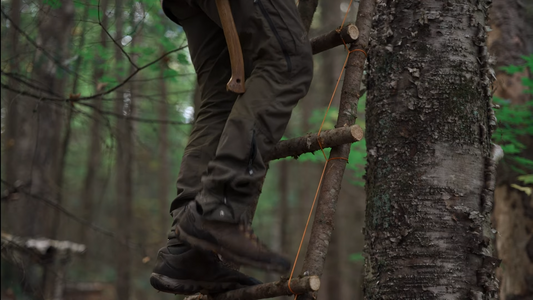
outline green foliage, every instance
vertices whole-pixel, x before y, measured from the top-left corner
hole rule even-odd
[[[533,170],[533,161],[523,157],[524,152],[527,148],[522,141],[522,137],[529,137],[533,136],[533,100],[530,100],[523,104],[512,104],[510,100],[494,97],[493,102],[499,105],[500,109],[496,110],[496,114],[498,121],[498,127],[493,136],[494,142],[502,147],[505,154],[504,161],[509,164],[511,168],[520,174],[530,174]],[[513,66],[502,67],[501,69],[510,74],[514,74],[528,70],[530,74],[533,74],[533,55],[528,56],[524,56],[525,64],[520,66]],[[533,94],[533,80],[527,76],[522,78],[522,83],[526,87],[524,94]]]
[[[56,9],[61,7],[61,1],[59,0],[43,0],[43,3],[50,6],[52,9]]]
[[[525,64],[520,66],[510,65],[511,66],[500,67],[500,69],[512,75],[513,74],[519,73],[529,69],[530,74],[532,74],[533,66],[533,55],[528,55],[530,56],[522,56],[522,60],[523,58],[525,60]],[[533,94],[533,80],[527,76],[522,78],[522,83],[526,89],[524,92],[526,94]]]
[[[360,252],[356,253],[354,253],[349,255],[349,261],[356,262],[364,261],[364,257],[362,253]]]
[[[523,175],[518,177],[518,181],[519,180],[525,183],[526,184],[533,184],[533,174],[528,174],[530,175]]]

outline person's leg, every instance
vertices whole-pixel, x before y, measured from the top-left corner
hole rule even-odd
[[[202,291],[214,293],[256,284],[260,282],[235,270],[230,269],[222,263],[217,255],[212,252],[194,248],[178,239],[174,230],[175,225],[182,218],[186,204],[194,199],[201,186],[200,178],[207,169],[207,164],[214,156],[222,130],[237,96],[235,94],[226,92],[225,86],[230,74],[229,56],[222,31],[216,23],[212,22],[200,8],[182,0],[167,0],[163,2],[164,11],[170,19],[181,24],[187,34],[189,49],[198,78],[199,87],[201,91],[201,106],[197,114],[182,161],[177,183],[178,195],[171,205],[171,214],[174,220],[168,238],[167,247],[160,248],[150,281],[152,286],[159,291],[178,294],[192,294]]]
[[[226,84],[231,74],[229,56],[224,36],[221,28],[215,23],[198,7],[181,0],[168,0],[164,3],[167,5],[166,11],[179,21],[187,35],[189,52],[196,72],[201,96],[200,108],[196,115],[192,129],[183,156],[177,182],[177,196],[171,205],[171,211],[185,205],[196,197],[201,188],[201,178],[207,171],[207,163],[213,159],[225,124],[237,97],[236,94],[226,91]]]
[[[246,81],[246,92],[238,97],[227,120],[214,157],[209,163],[207,174],[202,177],[202,190],[196,197],[196,202],[191,204],[189,216],[181,221],[178,226],[180,237],[197,246],[218,252],[227,259],[268,269],[283,270],[289,268],[288,262],[259,243],[246,227],[249,223],[249,208],[260,192],[262,179],[267,171],[264,158],[281,138],[291,115],[292,110],[300,99],[307,93],[312,77],[312,53],[305,31],[301,25],[296,7],[291,1],[279,0],[232,0],[231,4],[245,59],[251,61],[253,69]],[[220,24],[214,0],[197,0],[197,2],[211,19]]]

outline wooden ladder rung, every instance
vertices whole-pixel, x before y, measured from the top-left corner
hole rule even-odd
[[[317,139],[318,135],[317,133],[311,133],[304,136],[287,140],[280,141],[268,155],[266,160],[273,160],[288,157],[297,157],[305,153],[314,152],[320,150],[320,146]],[[363,131],[361,127],[357,125],[352,125],[329,130],[325,130],[320,133],[320,142],[323,148],[329,148],[346,144],[350,144],[362,140],[363,136]]]
[[[283,279],[279,281],[261,284],[245,288],[233,290],[219,294],[209,295],[204,295],[200,294],[187,297],[184,300],[237,300],[244,299],[249,300],[270,298],[287,295],[300,294],[317,291],[320,287],[320,281],[319,277],[314,275],[300,278],[295,278],[291,280],[291,288],[293,292],[292,293],[288,286],[288,279]]]

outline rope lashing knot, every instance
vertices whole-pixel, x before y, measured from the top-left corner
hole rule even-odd
[[[344,157],[332,157],[334,158],[329,158],[328,161],[335,160],[344,160],[348,163],[349,163],[348,159]]]
[[[363,50],[361,49],[352,49],[354,50],[350,50],[349,53],[350,54],[354,52],[361,52],[366,56],[364,57],[368,57],[367,53]]]

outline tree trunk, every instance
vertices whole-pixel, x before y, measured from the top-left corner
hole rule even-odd
[[[530,299],[533,295],[533,212],[532,204],[533,202],[533,196],[528,196],[523,192],[515,189],[506,184],[496,187],[495,194],[495,204],[494,215],[495,223],[498,232],[496,244],[499,257],[502,261],[502,266],[498,270],[498,277],[500,280],[500,299],[507,300],[513,300]]]
[[[98,189],[96,184],[97,180],[98,171],[101,165],[101,154],[102,150],[100,133],[102,128],[101,123],[102,121],[99,112],[102,108],[102,99],[98,97],[92,104],[95,108],[91,113],[91,118],[89,148],[87,155],[86,167],[86,171],[83,182],[82,192],[80,196],[82,205],[82,215],[85,220],[92,222],[94,217],[94,203]],[[96,61],[92,79],[96,84],[94,88],[96,93],[100,93],[104,89],[103,85],[99,82],[104,74],[103,63],[102,58],[97,54],[95,60]],[[88,228],[81,226],[80,239],[81,244],[86,244],[90,243]],[[107,37],[103,29],[100,31],[100,45],[105,49]],[[108,24],[108,18],[106,13],[101,15],[102,28],[107,28]],[[108,6],[109,0],[103,0],[101,3],[102,10],[106,11]],[[89,246],[87,250],[89,252],[93,251]],[[85,267],[91,267],[87,263]]]
[[[158,178],[159,184],[158,191],[158,195],[160,214],[159,218],[160,222],[158,232],[167,233],[169,225],[168,223],[169,209],[169,193],[170,187],[168,144],[169,146],[168,128],[168,124],[162,122],[159,126],[158,139],[159,143],[158,152]],[[167,88],[164,76],[165,70],[168,68],[164,60],[162,60],[160,72],[160,87],[161,97],[159,105],[159,120],[168,120],[168,115]]]
[[[449,2],[408,0],[399,2],[379,1],[373,26],[375,33],[369,53],[368,95],[366,116],[367,120],[367,206],[365,236],[365,298],[370,299],[492,299],[497,297],[497,282],[493,273],[499,262],[493,255],[493,235],[490,220],[492,193],[490,183],[492,159],[490,138],[492,130],[489,124],[491,97],[488,60],[485,44],[488,1],[461,1]]]
[[[60,157],[57,149],[60,149],[60,133],[63,126],[62,117],[62,107],[53,103],[37,102],[35,129],[35,145],[32,169],[31,193],[51,199],[57,199],[58,192],[57,183]],[[66,59],[66,44],[70,36],[63,32],[70,32],[73,24],[74,10],[74,2],[65,2],[58,8],[53,10],[50,6],[45,5],[39,15],[39,35],[37,41],[46,51],[55,55],[56,61],[60,62]],[[60,67],[57,63],[52,61],[38,50],[34,62],[34,68],[35,80],[40,81],[50,94],[61,95],[65,93],[65,70],[67,66]],[[34,234],[55,238],[55,221],[58,217],[58,211],[51,211],[41,203],[42,208],[34,207],[37,212],[34,220]]]
[[[5,104],[7,108],[6,121],[6,130],[4,143],[5,147],[3,158],[5,158],[5,177],[8,182],[12,184],[22,184],[27,187],[30,185],[31,170],[32,148],[33,141],[31,135],[32,126],[29,123],[32,117],[31,110],[31,100],[19,95],[15,92],[7,90],[5,92],[6,97]],[[20,222],[22,215],[30,209],[32,199],[19,194],[16,201],[8,203],[2,210],[2,224],[7,226],[2,228],[12,234],[22,236],[27,236],[31,235],[32,229],[32,222]],[[8,33],[10,43],[9,52],[9,56],[13,58],[9,62],[9,70],[18,70],[20,64],[17,56],[20,50],[21,46],[19,42],[19,34],[12,25]],[[10,17],[12,23],[17,26],[21,25],[21,0],[12,0]],[[12,78],[9,78],[8,85],[16,89],[19,87],[19,82]]]
[[[58,64],[65,62],[68,49],[66,45],[71,36],[64,32],[70,32],[73,25],[74,12],[74,3],[67,1],[55,10],[46,4],[38,15],[39,22],[37,42],[46,52],[54,54],[55,62],[38,50],[34,60],[34,77],[36,81],[40,82],[49,94],[61,95],[65,93],[66,77],[65,73],[68,66]],[[58,200],[59,191],[57,179],[59,178],[60,166],[60,139],[63,126],[62,117],[63,119],[62,106],[50,103],[36,101],[34,129],[35,145],[32,163],[31,193],[45,198]],[[51,209],[42,202],[35,202],[26,220],[31,220],[34,226],[32,235],[56,238],[59,215],[59,211]],[[55,291],[57,269],[53,261],[44,266],[43,285],[43,293],[45,298],[51,298]],[[53,256],[53,260],[59,259]]]
[[[498,186],[495,191],[495,206],[493,218],[497,232],[496,241],[498,256],[502,261],[502,265],[497,272],[500,283],[500,300],[527,299],[533,297],[533,204],[532,197],[509,186],[514,183],[521,185],[516,178],[519,174],[505,166],[505,159],[498,170],[497,177]],[[502,71],[498,67],[513,65],[521,65],[525,63],[521,56],[530,54],[533,50],[528,48],[533,38],[533,24],[524,5],[533,5],[533,1],[516,1],[495,0],[490,11],[491,31],[488,38],[489,50],[496,58],[496,69],[495,96],[509,100],[514,104],[522,104],[531,99],[530,95],[523,93],[524,87],[520,78],[532,76],[526,71],[510,75]],[[519,139],[527,148],[521,154],[527,158],[533,159],[533,138],[530,136]]]
[[[20,185],[27,189],[31,179],[31,165],[33,145],[31,121],[32,117],[33,101],[10,90],[2,90],[2,100],[7,111],[6,116],[5,131],[2,135],[3,150],[2,159],[5,180],[11,184]],[[32,208],[34,200],[21,193],[17,193],[13,201],[2,202],[2,231],[19,236],[31,236],[33,228],[33,222],[21,222]],[[40,293],[37,282],[39,277],[29,258],[21,257],[20,263],[24,268],[2,262],[2,289],[15,289],[20,287],[29,295]],[[11,18],[10,27],[6,30],[8,45],[3,45],[7,51],[7,56],[11,58],[8,63],[8,67],[11,72],[17,72],[25,62],[19,56],[26,44],[20,42],[20,35],[14,26],[21,27],[21,10],[22,0],[11,0],[9,10],[2,5],[3,11],[9,11],[9,17]],[[7,81],[9,86],[15,89],[20,89],[22,85],[11,76]]]
[[[116,167],[115,165],[117,207],[116,208],[117,232],[120,232],[124,241],[128,241],[132,238],[131,231],[127,229],[132,225],[132,163],[132,148],[131,124],[127,118],[117,118],[116,123]],[[131,255],[130,250],[120,243],[116,245],[117,278],[116,285],[118,299],[129,299],[131,290]],[[132,100],[132,91],[125,88],[121,88],[116,91],[118,97],[115,101],[115,112],[120,115],[131,116]],[[124,13],[122,0],[115,1],[115,31],[116,29],[115,39],[120,45],[123,37]],[[115,52],[118,74],[125,69],[125,60],[119,46],[116,45]]]
[[[74,110],[74,105],[72,104],[65,107],[66,113],[65,128],[59,150],[59,164],[56,181],[58,190],[57,201],[59,204],[63,203],[63,195],[66,191],[63,189],[67,158],[71,136],[72,128],[72,121]],[[71,95],[74,97],[79,93],[78,89],[80,68],[84,57],[78,56],[75,62],[73,69],[74,76],[72,83]],[[57,215],[54,219],[53,232],[54,230],[53,238],[57,238],[61,225],[62,215]],[[87,22],[83,22],[82,25],[80,41],[77,47],[82,48],[85,46]],[[82,20],[86,20],[88,16],[90,2],[86,0],[84,11],[82,16]],[[64,49],[69,49],[67,46],[71,40],[65,40],[65,44],[61,47]],[[69,55],[68,50],[64,50],[65,52],[64,56]],[[72,27],[71,23],[68,27]]]

